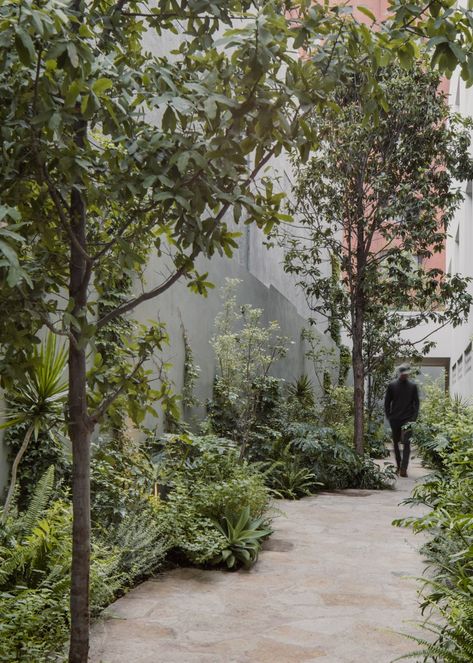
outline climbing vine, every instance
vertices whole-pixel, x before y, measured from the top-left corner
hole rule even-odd
[[[181,401],[184,409],[189,409],[198,405],[199,401],[195,394],[195,386],[200,374],[200,367],[196,364],[188,333],[182,321],[181,322],[181,326],[183,338],[184,350],[183,383],[181,398]]]

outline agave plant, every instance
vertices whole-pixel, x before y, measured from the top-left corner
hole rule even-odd
[[[67,382],[65,376],[67,360],[67,351],[65,347],[58,347],[56,336],[50,333],[38,348],[33,348],[31,366],[25,375],[23,380],[14,385],[7,398],[7,408],[3,422],[0,426],[0,430],[20,424],[27,425],[26,432],[21,445],[12,464],[10,484],[3,510],[2,520],[5,521],[10,509],[16,486],[18,468],[32,438],[37,439],[40,431],[46,431],[52,436],[58,424],[63,420],[63,408],[67,393]]]
[[[273,532],[267,525],[267,521],[263,518],[252,518],[249,507],[245,507],[239,514],[231,514],[224,516],[221,522],[215,522],[216,527],[225,538],[227,542],[226,546],[222,551],[216,561],[217,563],[222,562],[226,564],[228,568],[235,568],[239,563],[248,568],[256,562],[261,548],[261,541]]]

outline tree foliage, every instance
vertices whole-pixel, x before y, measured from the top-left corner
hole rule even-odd
[[[462,321],[469,310],[471,299],[466,292],[466,280],[458,275],[449,275],[428,261],[443,250],[450,221],[461,199],[461,193],[454,183],[472,177],[473,165],[469,156],[469,123],[450,113],[446,99],[438,91],[439,77],[420,62],[412,71],[405,71],[394,64],[379,70],[376,77],[389,105],[372,122],[366,117],[360,91],[363,87],[363,72],[352,79],[351,85],[338,88],[334,95],[335,107],[328,106],[312,119],[320,145],[307,164],[299,167],[294,193],[293,212],[298,215],[302,231],[284,233],[286,248],[285,270],[296,275],[312,311],[333,318],[333,311],[353,342],[352,359],[355,383],[356,412],[363,408],[363,382],[367,371],[374,372],[378,363],[413,352],[413,343],[401,333],[431,320],[437,327],[449,323],[455,325]],[[335,281],[326,257],[336,257],[340,265],[340,278]],[[421,351],[430,348],[430,338],[421,339]],[[357,437],[360,450],[362,439]]]

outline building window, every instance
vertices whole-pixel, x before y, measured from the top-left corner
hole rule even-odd
[[[471,370],[472,362],[472,343],[470,342],[465,351],[464,356],[464,370],[465,374],[469,372]]]
[[[463,357],[460,357],[457,362],[457,379],[460,380],[462,379],[463,375]]]
[[[457,366],[455,363],[452,367],[452,383],[455,383],[457,378]]]

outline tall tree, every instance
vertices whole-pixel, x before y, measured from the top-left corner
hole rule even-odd
[[[430,1],[418,7],[413,20],[402,5],[393,30],[371,31],[357,24],[344,8],[315,5],[309,0],[296,4],[257,0],[160,0],[156,2],[129,0],[27,0],[19,2],[0,0],[0,178],[0,218],[10,226],[2,229],[2,274],[0,342],[3,384],[22,369],[30,342],[36,342],[42,326],[64,337],[69,349],[68,425],[73,449],[73,545],[70,662],[85,662],[88,648],[88,591],[90,536],[89,458],[91,433],[116,399],[145,381],[144,361],[167,337],[159,323],[130,338],[128,373],[122,361],[113,389],[102,383],[97,397],[97,369],[87,374],[87,356],[94,353],[96,336],[110,323],[133,311],[141,303],[161,295],[183,277],[198,294],[207,291],[206,275],[198,272],[194,263],[199,256],[211,257],[216,251],[230,255],[237,241],[226,214],[267,229],[280,220],[280,195],[274,193],[270,181],[255,189],[252,184],[273,155],[297,145],[303,158],[311,151],[311,129],[302,119],[309,108],[323,106],[335,82],[352,73],[345,53],[359,43],[370,63],[401,56],[408,64],[416,50],[405,28],[427,34],[438,30],[427,22],[433,13]],[[140,279],[151,252],[163,263],[163,280],[119,302],[107,298],[106,276],[109,271]],[[158,58],[144,44],[178,34],[180,42],[174,52]],[[458,60],[466,50],[464,25],[459,21],[444,38],[457,48]],[[365,88],[372,91],[370,106],[382,101],[373,77]],[[450,2],[436,3],[443,17]],[[297,58],[298,48],[305,48],[311,57]],[[100,366],[101,357],[94,356],[94,367]]]
[[[312,311],[332,317],[334,309],[351,340],[355,414],[355,445],[358,452],[363,453],[364,431],[365,379],[368,370],[376,370],[376,356],[412,351],[411,343],[402,339],[402,332],[430,320],[437,326],[459,323],[468,313],[471,299],[466,292],[466,280],[457,275],[449,275],[429,263],[430,257],[443,250],[450,220],[461,199],[461,193],[454,183],[472,177],[473,164],[469,156],[469,123],[450,113],[447,101],[438,91],[439,78],[421,62],[413,69],[406,71],[394,65],[379,69],[375,75],[386,102],[374,122],[364,112],[364,71],[334,93],[334,107],[327,106],[312,119],[320,145],[306,165],[299,167],[293,209],[304,231],[297,235],[289,230],[284,237],[287,248],[285,262],[287,271],[296,275]],[[328,256],[336,256],[341,267],[341,280],[336,285],[324,265]]]

